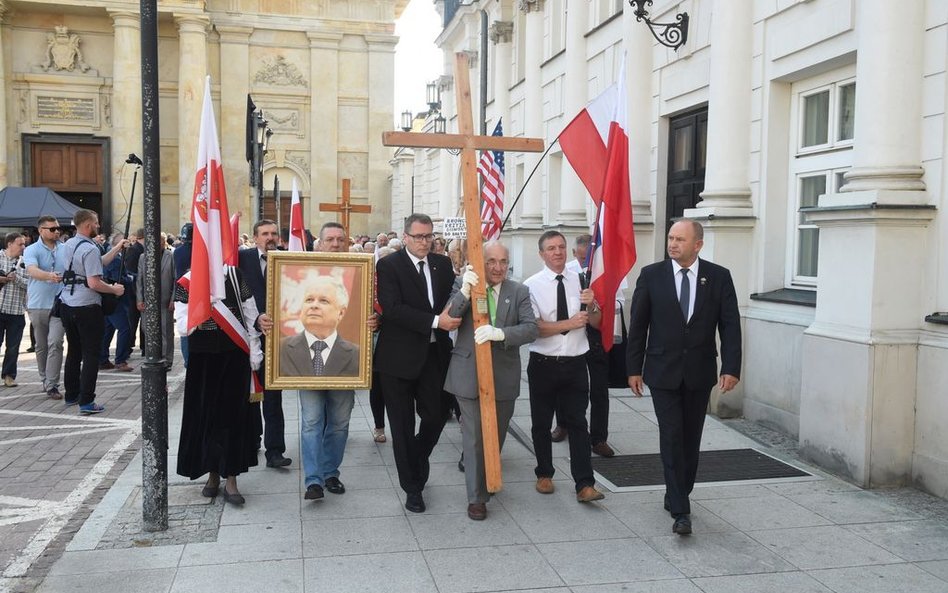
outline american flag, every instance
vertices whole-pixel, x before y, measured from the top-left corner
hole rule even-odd
[[[497,151],[484,150],[477,168],[483,180],[481,217],[482,223],[482,232],[484,240],[495,240],[500,238],[504,209],[504,182],[505,168],[503,151]],[[502,120],[499,120],[491,136],[502,136]]]

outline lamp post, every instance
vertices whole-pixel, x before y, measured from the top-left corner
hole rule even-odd
[[[677,51],[687,40],[689,17],[687,11],[676,15],[676,23],[653,23],[649,18],[647,7],[652,5],[653,0],[629,0],[630,6],[634,8],[634,15],[637,21],[644,21],[657,41],[661,44]],[[661,28],[657,33],[656,28]]]
[[[440,109],[441,105],[440,94],[440,90],[438,86],[438,81],[432,81],[426,84],[426,101],[429,107],[429,113],[432,113]]]
[[[400,127],[404,132],[408,132],[412,129],[413,115],[412,111],[406,109],[401,115]]]
[[[257,204],[258,220],[264,218],[263,179],[263,168],[264,156],[267,152],[270,138],[274,132],[268,126],[268,121],[264,119],[262,109],[255,111],[253,118],[253,167],[251,180],[251,184],[255,189]]]

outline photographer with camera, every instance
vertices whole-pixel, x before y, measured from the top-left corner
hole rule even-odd
[[[6,337],[6,348],[0,372],[5,387],[17,387],[15,380],[17,373],[17,363],[20,345],[25,325],[25,316],[27,278],[25,270],[20,259],[25,247],[25,238],[21,233],[11,232],[5,236],[5,249],[0,252],[0,342]]]
[[[64,372],[65,402],[67,406],[77,404],[82,415],[102,413],[106,408],[95,402],[95,390],[99,366],[99,356],[104,330],[104,316],[102,308],[102,294],[109,294],[120,297],[124,294],[124,286],[120,284],[108,284],[102,280],[103,264],[108,265],[125,245],[125,240],[118,241],[107,254],[101,255],[98,247],[92,239],[99,231],[98,215],[93,211],[81,209],[75,213],[73,221],[76,228],[76,236],[67,241],[64,247],[66,267],[63,277],[64,288],[61,294],[61,317],[68,345]]]

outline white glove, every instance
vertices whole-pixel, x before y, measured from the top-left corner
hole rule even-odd
[[[474,339],[476,344],[482,344],[488,341],[502,341],[506,338],[504,332],[502,329],[488,325],[483,325],[475,329],[474,334]]]
[[[251,367],[254,372],[260,369],[264,358],[264,354],[262,350],[259,335],[250,336],[249,343],[250,350],[249,355]]]
[[[468,265],[462,277],[462,284],[460,291],[465,298],[470,299],[472,287],[479,283],[479,277],[473,270],[473,266]]]

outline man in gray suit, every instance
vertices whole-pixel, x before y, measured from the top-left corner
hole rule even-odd
[[[484,253],[490,323],[474,329],[470,298],[471,288],[479,279],[476,273],[469,268],[462,277],[461,287],[453,294],[448,304],[450,317],[462,317],[446,378],[445,390],[455,395],[461,410],[461,424],[469,519],[482,520],[486,518],[486,503],[490,497],[486,487],[481,419],[474,349],[475,345],[490,341],[492,358],[499,442],[502,448],[520,389],[521,375],[520,347],[535,340],[538,335],[538,327],[531,303],[529,290],[522,284],[506,279],[509,263],[508,249],[500,242],[490,242],[484,245]]]
[[[304,332],[283,339],[280,355],[280,374],[292,376],[359,376],[359,346],[341,338],[336,332],[349,304],[349,295],[341,281],[331,276],[318,276],[307,286],[300,314],[300,320],[304,327]],[[314,346],[321,354],[318,360],[313,354]],[[323,350],[328,351],[327,355],[322,354]]]
[[[163,238],[159,246],[162,250],[159,271],[159,289],[160,295],[159,302],[161,314],[160,319],[160,326],[162,341],[163,354],[166,369],[170,370],[173,364],[175,346],[174,341],[174,315],[173,296],[176,277],[172,252],[164,248],[166,243]],[[145,308],[144,296],[144,266],[136,278],[136,308],[139,313],[144,312]],[[139,344],[144,349],[144,341]],[[144,320],[142,324],[144,329]]]

